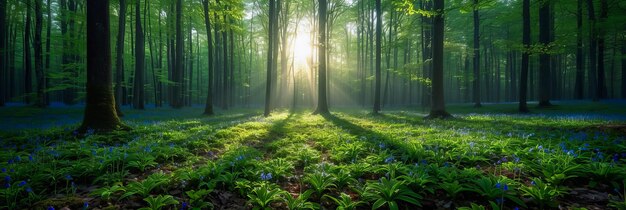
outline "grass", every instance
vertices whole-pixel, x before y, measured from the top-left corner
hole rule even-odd
[[[448,120],[424,120],[425,113],[404,109],[387,111],[380,115],[371,115],[365,110],[343,109],[326,116],[310,115],[308,111],[279,111],[264,119],[259,111],[243,109],[223,112],[213,117],[200,117],[201,108],[187,108],[182,110],[154,109],[143,111],[125,110],[125,122],[133,127],[133,131],[103,135],[74,136],[71,131],[81,119],[80,107],[41,110],[19,107],[0,108],[2,119],[0,166],[1,170],[0,208],[43,209],[50,207],[132,209],[146,207],[171,209],[192,208],[233,208],[312,209],[325,208],[360,209],[364,208],[415,209],[457,208],[476,209],[483,207],[494,209],[581,208],[620,208],[625,205],[624,194],[626,182],[626,147],[623,130],[611,129],[608,125],[622,124],[626,122],[621,102],[605,102],[598,104],[565,102],[549,109],[533,109],[530,115],[513,114],[515,104],[489,105],[476,110],[467,105],[454,105],[449,108],[456,118]]]

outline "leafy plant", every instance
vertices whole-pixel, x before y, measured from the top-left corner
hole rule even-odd
[[[398,210],[398,202],[401,201],[409,203],[413,205],[421,206],[420,200],[422,197],[404,185],[404,181],[398,181],[394,179],[388,179],[384,177],[377,182],[370,182],[366,185],[363,193],[363,197],[369,200],[374,201],[372,208],[375,209],[381,208],[381,207],[386,205],[391,210]]]
[[[343,193],[341,193],[339,198],[336,198],[332,196],[327,195],[323,196],[329,198],[332,200],[337,204],[337,210],[354,210],[359,206],[365,204],[365,202],[363,201],[353,201],[351,197],[347,194]]]
[[[190,206],[194,208],[198,208],[202,209],[213,208],[213,205],[210,203],[205,201],[205,198],[210,192],[211,194],[212,190],[201,189],[203,190],[192,190],[188,191],[185,193],[189,198]]]
[[[146,197],[156,188],[166,184],[168,180],[162,172],[153,174],[141,182],[132,182],[126,187],[127,191],[119,198],[122,199],[135,195],[138,195],[144,197]]]
[[[454,200],[457,198],[458,194],[462,192],[468,190],[462,186],[458,181],[454,181],[452,182],[444,182],[439,184],[439,188],[440,188],[446,192],[450,199]]]
[[[616,188],[616,192],[619,194],[616,196],[610,196],[610,198],[608,206],[611,207],[621,210],[624,209],[626,209],[626,179],[622,181],[623,187],[622,186],[623,191],[622,193],[618,192],[620,190]]]
[[[313,190],[317,193],[317,195],[321,198],[322,195],[324,191],[332,187],[336,187],[335,183],[335,178],[324,172],[317,172],[315,173],[309,174],[305,176],[304,181],[304,182],[309,184]]]
[[[100,188],[90,193],[92,196],[96,196],[100,197],[104,200],[111,200],[112,196],[119,192],[124,192],[127,190],[126,189],[120,182],[109,187],[106,187]]]
[[[294,210],[299,209],[318,209],[318,205],[314,203],[307,201],[313,192],[314,191],[308,190],[294,198],[291,194],[285,193],[285,205],[286,203],[288,209]]]
[[[255,206],[254,209],[270,209],[269,206],[272,202],[274,202],[282,200],[281,195],[283,195],[285,192],[280,189],[277,185],[265,182],[261,182],[248,193],[247,195],[251,203]]]
[[[483,206],[478,204],[473,203],[472,202],[470,207],[461,207],[456,210],[483,210],[487,209]]]
[[[127,167],[132,169],[132,168],[140,170],[142,172],[143,172],[149,167],[154,167],[159,163],[155,162],[155,158],[151,156],[142,156],[137,160],[130,161],[127,163]]]
[[[166,196],[161,195],[155,196],[157,197],[151,196],[144,199],[144,201],[148,202],[149,207],[140,208],[140,210],[159,210],[166,206],[178,204],[179,202],[172,197],[171,195],[164,195]]]
[[[474,184],[469,186],[467,190],[477,193],[489,200],[502,199],[507,199],[512,201],[521,206],[525,206],[525,203],[516,196],[509,188],[507,183],[502,181],[495,180],[488,177],[484,177],[474,181]]]
[[[540,179],[534,178],[532,182],[531,186],[522,186],[520,190],[522,191],[522,195],[531,197],[534,202],[539,205],[542,210],[545,206],[553,207],[557,206],[556,198],[562,194],[565,193],[565,189],[561,187],[555,187],[547,183],[545,183]]]

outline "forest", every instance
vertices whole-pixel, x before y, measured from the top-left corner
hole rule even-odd
[[[0,177],[0,209],[343,209],[471,209],[626,209],[626,1],[620,0],[0,0]]]

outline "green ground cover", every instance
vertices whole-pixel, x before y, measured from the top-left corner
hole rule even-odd
[[[453,120],[423,120],[423,113],[407,109],[388,111],[381,115],[371,115],[361,110],[339,110],[327,116],[309,115],[310,111],[278,112],[266,119],[254,110],[232,110],[213,117],[200,117],[201,109],[128,111],[125,121],[133,127],[132,131],[102,135],[98,134],[76,135],[71,130],[80,119],[80,108],[36,112],[28,108],[12,107],[0,110],[3,119],[14,119],[13,123],[2,121],[0,164],[1,172],[0,209],[45,209],[50,207],[117,209],[182,209],[198,208],[237,209],[241,208],[272,209],[417,209],[457,208],[472,209],[548,209],[561,207],[571,209],[626,209],[624,194],[626,183],[626,151],[623,104],[605,103],[595,107],[585,103],[576,105],[563,104],[547,110],[532,110],[536,114],[525,115],[508,114],[516,105],[493,105],[477,110],[465,105],[451,106],[450,111],[457,114]],[[50,120],[40,119],[37,115],[48,115],[58,120],[50,125]]]

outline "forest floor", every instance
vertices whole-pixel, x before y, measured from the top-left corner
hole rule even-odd
[[[199,116],[203,108],[130,110],[124,108],[124,122],[133,127],[133,131],[79,136],[72,132],[82,118],[82,108],[57,106],[44,110],[18,106],[0,108],[0,176],[0,209],[44,209],[48,207],[78,209],[136,209],[142,207],[172,209],[190,208],[243,209],[253,208],[292,209],[322,208],[367,209],[374,207],[409,209],[446,209],[454,208],[521,209],[561,208],[570,209],[626,209],[626,101],[604,101],[599,103],[583,102],[557,102],[556,106],[546,109],[532,109],[529,115],[515,114],[516,104],[488,104],[478,110],[467,104],[451,105],[449,110],[456,118],[445,120],[425,120],[421,108],[389,110],[380,115],[371,115],[367,110],[339,109],[326,116],[311,115],[308,109],[294,112],[280,111],[265,119],[258,110],[242,109],[223,111],[212,117]]]

